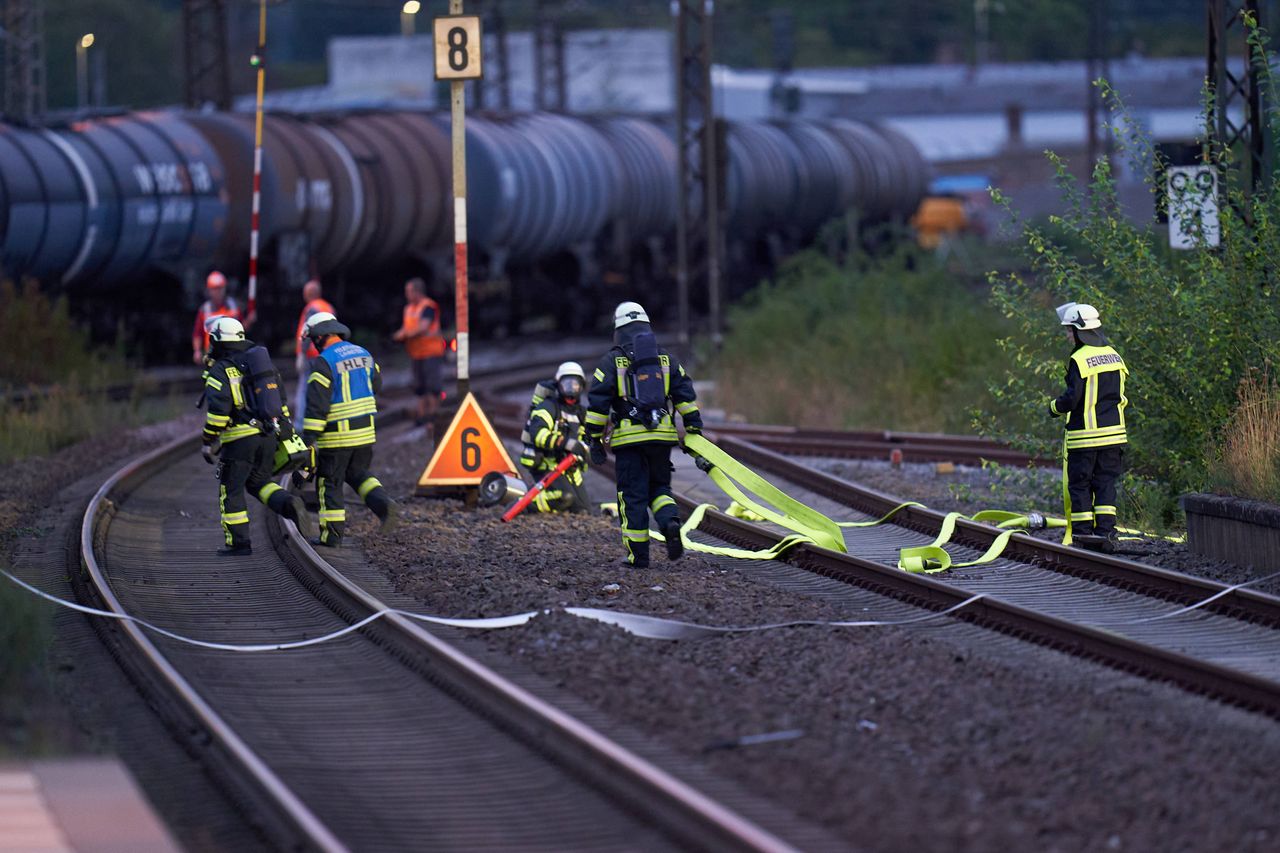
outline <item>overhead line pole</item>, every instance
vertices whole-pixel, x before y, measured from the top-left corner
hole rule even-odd
[[[246,326],[251,326],[256,318],[256,306],[259,248],[263,126],[265,75],[266,16],[266,0],[259,0],[259,33],[257,51],[251,60],[257,68],[254,150],[248,295]]]
[[[1262,15],[1263,0],[1207,0],[1208,46],[1207,77],[1212,106],[1211,129],[1219,145],[1227,151],[1238,144],[1243,150],[1249,191],[1269,185],[1272,179],[1273,153],[1268,122],[1266,118],[1265,88],[1250,39],[1250,20],[1260,31],[1264,23]],[[1242,46],[1243,68],[1238,71],[1231,66],[1231,53]],[[1232,110],[1239,110],[1240,120],[1232,116]]]
[[[675,69],[678,170],[677,239],[677,294],[680,342],[687,345],[690,339],[690,297],[695,280],[705,280],[711,337],[717,348],[721,342],[721,258],[723,247],[720,212],[721,128],[716,118],[711,71],[714,7],[714,0],[672,0],[676,31]]]

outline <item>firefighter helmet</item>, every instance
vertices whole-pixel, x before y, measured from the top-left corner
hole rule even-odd
[[[616,329],[634,322],[650,322],[646,310],[638,303],[629,301],[619,304],[615,310],[614,321]]]
[[[344,339],[350,336],[350,329],[337,320],[336,316],[329,312],[317,312],[309,317],[304,325],[303,336],[309,338],[320,338],[330,335],[336,335]]]
[[[220,315],[210,319],[206,324],[206,328],[211,344],[244,343],[246,339],[244,327],[240,321],[232,317],[224,315]]]
[[[1087,330],[1096,329],[1101,326],[1100,315],[1096,308],[1087,304],[1070,302],[1060,306],[1056,309],[1061,325],[1074,327],[1079,330]]]
[[[579,363],[570,361],[562,363],[556,370],[555,379],[561,396],[571,401],[575,400],[582,394],[586,387],[586,380],[585,373]]]
[[[207,288],[212,289],[225,289],[227,286],[227,281],[225,277],[221,272],[214,270],[207,275],[206,284]]]

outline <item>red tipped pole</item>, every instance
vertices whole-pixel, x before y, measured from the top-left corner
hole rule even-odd
[[[256,317],[256,306],[260,219],[260,199],[264,102],[266,23],[266,0],[259,0],[259,34],[257,50],[250,62],[257,67],[255,126],[249,271],[247,325],[252,325]]]

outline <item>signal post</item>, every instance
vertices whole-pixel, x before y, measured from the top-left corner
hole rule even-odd
[[[470,391],[469,356],[469,335],[465,129],[465,81],[483,78],[480,17],[463,15],[463,0],[450,0],[450,15],[433,19],[435,79],[449,81],[451,96],[451,127],[455,241],[455,310],[457,333],[457,380],[460,405],[452,423],[439,442],[418,483],[417,494],[437,495],[462,491],[469,505],[484,475],[493,471],[517,473],[502,443]]]

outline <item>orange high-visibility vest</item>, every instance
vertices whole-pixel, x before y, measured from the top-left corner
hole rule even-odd
[[[408,337],[404,340],[410,358],[419,359],[444,356],[446,345],[441,333],[440,310],[438,304],[427,296],[421,300],[407,303],[404,309],[402,330]],[[426,330],[427,335],[415,335],[421,328],[424,312],[430,309],[433,315]]]

